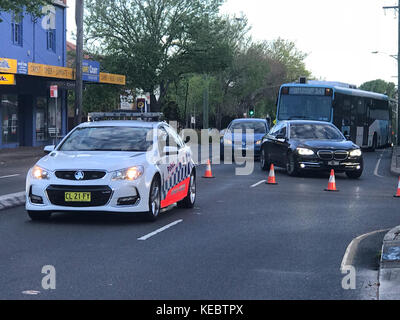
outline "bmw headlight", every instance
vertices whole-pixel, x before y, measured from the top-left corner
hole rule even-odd
[[[297,151],[299,155],[303,155],[308,156],[314,155],[314,151],[310,149],[304,148],[297,148]]]
[[[36,165],[32,168],[31,175],[34,179],[43,180],[45,180],[49,179],[50,173],[49,171],[40,167]]]
[[[141,166],[135,166],[125,169],[117,170],[112,173],[112,180],[116,181],[117,180],[125,180],[132,181],[136,180],[143,175],[145,169]]]
[[[362,155],[362,151],[360,149],[356,149],[356,150],[351,151],[349,155],[351,156],[349,157],[360,157]]]

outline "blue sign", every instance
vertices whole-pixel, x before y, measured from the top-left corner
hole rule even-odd
[[[28,63],[27,63],[23,61],[18,61],[17,64],[17,73],[20,74],[28,74]]]
[[[82,76],[84,81],[97,82],[99,82],[100,67],[100,63],[96,61],[87,60],[83,60],[82,65]]]

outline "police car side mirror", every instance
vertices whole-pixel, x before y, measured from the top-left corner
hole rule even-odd
[[[45,146],[44,149],[44,153],[47,154],[48,154],[54,151],[55,149],[55,145],[48,145],[50,146]]]
[[[178,148],[174,146],[165,146],[163,150],[163,155],[168,155],[166,156],[173,155],[177,155],[178,153]]]
[[[185,144],[189,142],[190,142],[190,138],[191,137],[187,136],[184,141]]]
[[[349,135],[345,135],[346,140],[350,140],[349,141],[351,140],[351,136]]]

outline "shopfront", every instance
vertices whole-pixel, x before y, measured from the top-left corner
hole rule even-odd
[[[7,148],[13,148],[21,146],[40,146],[50,144],[54,144],[67,134],[68,130],[67,95],[68,90],[74,90],[75,82],[75,71],[71,68],[19,61],[14,59],[0,58],[0,149]],[[94,61],[86,61],[83,70],[83,77],[86,83],[104,83],[116,85],[125,85],[125,76],[100,72],[100,64]],[[58,89],[57,98],[50,96],[50,87],[56,85]]]
[[[66,99],[67,95],[66,90],[60,89],[58,98],[51,98],[49,88],[51,84],[51,79],[22,76],[16,75],[16,85],[12,86],[1,86],[0,89],[0,148],[12,148],[20,146],[39,146],[53,143],[67,133],[67,112]]]

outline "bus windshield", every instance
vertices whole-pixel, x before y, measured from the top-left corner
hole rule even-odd
[[[328,96],[304,95],[281,95],[280,99],[279,112],[277,118],[279,120],[288,120],[303,119],[310,120],[327,121],[331,121],[332,97]]]

